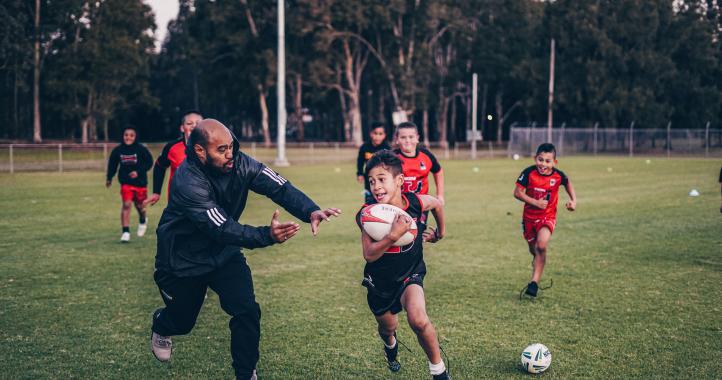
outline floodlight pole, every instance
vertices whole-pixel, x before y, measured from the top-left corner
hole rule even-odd
[[[478,97],[477,93],[478,83],[478,76],[475,72],[472,77],[472,134],[471,141],[471,158],[476,160],[477,156],[477,146],[476,142],[477,124],[477,103]]]
[[[278,155],[274,163],[277,166],[289,166],[290,164],[286,157],[285,144],[286,146],[286,125],[287,117],[285,99],[285,14],[284,10],[285,4],[285,0],[278,0],[278,40],[277,85],[277,121],[278,125],[277,140],[277,145]]]
[[[552,132],[553,110],[554,85],[555,63],[555,41],[552,37],[551,41],[550,54],[549,88],[548,105],[547,139],[548,143],[552,141]]]

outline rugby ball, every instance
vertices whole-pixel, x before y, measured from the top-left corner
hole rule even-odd
[[[413,242],[417,235],[418,229],[416,223],[410,215],[400,208],[389,204],[374,204],[366,207],[361,211],[361,224],[363,229],[373,240],[378,241],[382,240],[390,232],[392,224],[398,214],[404,215],[412,220],[411,229],[404,234],[401,238],[394,243],[394,246],[404,246]]]
[[[523,368],[528,372],[534,374],[541,373],[548,369],[551,363],[552,357],[551,353],[545,345],[538,343],[530,345],[524,349],[521,355],[521,363]]]

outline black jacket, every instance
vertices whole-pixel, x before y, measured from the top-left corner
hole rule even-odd
[[[109,157],[106,177],[107,181],[111,180],[118,170],[118,181],[122,184],[130,185],[140,187],[147,187],[147,171],[153,166],[153,159],[151,154],[145,146],[136,142],[133,145],[127,145],[122,143],[113,149]],[[135,170],[138,175],[136,178],[130,178],[128,174]],[[120,170],[117,169],[120,163]]]
[[[242,225],[237,222],[245,207],[249,190],[265,195],[304,222],[309,222],[311,213],[319,208],[314,202],[284,178],[256,160],[239,151],[238,141],[234,141],[234,165],[231,174],[218,174],[209,172],[191,149],[187,149],[187,158],[177,170],[171,183],[169,202],[161,217],[157,231],[157,251],[155,263],[156,269],[170,272],[179,277],[202,275],[220,267],[232,259],[239,256],[241,248],[258,248],[275,244],[268,226],[258,227]]]

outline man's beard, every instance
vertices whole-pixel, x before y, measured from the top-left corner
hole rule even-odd
[[[206,160],[205,167],[208,171],[214,175],[224,175],[229,174],[231,170],[226,170],[226,169],[225,165],[221,165],[220,167],[215,165],[215,161],[211,158],[210,157]]]

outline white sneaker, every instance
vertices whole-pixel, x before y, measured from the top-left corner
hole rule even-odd
[[[121,243],[128,243],[130,239],[130,233],[128,232],[123,232],[120,239]]]
[[[146,232],[147,228],[147,221],[146,219],[146,223],[140,224],[138,225],[137,232],[137,236],[140,237],[144,236]]]

